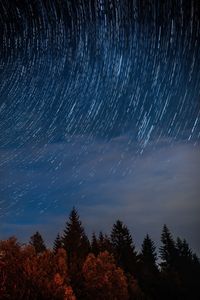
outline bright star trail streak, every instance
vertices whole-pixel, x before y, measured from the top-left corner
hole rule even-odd
[[[136,172],[134,164],[150,150],[182,144],[198,148],[200,137],[200,10],[198,1],[186,0],[169,1],[143,0],[119,0],[41,1],[12,1],[0,0],[0,65],[0,187],[1,191],[0,206],[0,214],[3,221],[10,216],[18,215],[22,218],[32,210],[40,214],[47,213],[60,207],[69,208],[74,202],[83,205],[89,196],[85,190],[98,182],[100,175],[107,176],[113,181],[124,180]]]

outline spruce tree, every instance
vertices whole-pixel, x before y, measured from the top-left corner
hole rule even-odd
[[[35,249],[36,253],[40,253],[46,250],[46,247],[43,239],[40,233],[38,231],[33,235],[32,235],[30,239],[30,243]]]
[[[82,295],[83,289],[82,267],[85,260],[90,250],[90,246],[89,241],[86,235],[77,211],[74,207],[69,215],[69,219],[66,223],[66,225],[62,239],[63,247],[66,251],[70,277],[72,286],[78,298],[82,299],[84,296]]]
[[[107,252],[112,253],[113,251],[112,243],[111,242],[108,236],[107,235],[102,233],[102,231],[100,231],[98,239],[98,242],[99,252],[109,251]]]
[[[111,234],[111,241],[114,253],[114,255],[117,261],[119,266],[123,268],[126,272],[132,273],[136,272],[136,261],[137,257],[134,244],[131,235],[127,226],[123,224],[124,223],[119,220],[117,220],[115,224],[113,226]]]
[[[91,247],[91,251],[96,257],[99,253],[99,247],[97,238],[95,234],[95,233],[92,234]]]
[[[192,251],[189,246],[189,245],[185,239],[181,240],[178,236],[177,240],[177,244],[176,242],[177,248],[177,249],[179,256],[180,256],[189,260],[190,262],[192,259]]]
[[[161,245],[160,249],[160,256],[162,260],[161,266],[164,268],[174,270],[176,269],[178,254],[178,253],[175,242],[170,231],[166,225],[164,225],[163,228],[161,236],[162,247]]]
[[[141,256],[141,260],[148,268],[155,269],[156,267],[156,257],[157,259],[156,248],[154,243],[151,239],[148,234],[147,234],[142,244]]]
[[[59,233],[58,233],[54,242],[53,249],[54,253],[57,253],[58,249],[62,248],[62,240]]]
[[[73,208],[69,216],[69,220],[66,223],[66,225],[62,239],[63,247],[66,250],[70,269],[74,269],[74,273],[77,268],[79,268],[80,269],[83,262],[89,251],[89,241],[86,235],[78,214],[77,209]]]
[[[157,299],[156,295],[157,295],[159,272],[156,263],[157,254],[156,253],[156,248],[154,243],[151,239],[148,234],[147,234],[144,239],[142,245],[142,250],[141,248],[139,267],[138,277],[140,286],[145,294],[146,295],[148,295],[149,299]]]

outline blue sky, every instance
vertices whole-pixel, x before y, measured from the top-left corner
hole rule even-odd
[[[101,230],[109,232],[114,221],[118,218],[122,219],[130,228],[138,248],[147,231],[159,243],[161,227],[164,223],[168,224],[175,236],[180,236],[187,239],[193,248],[197,251],[200,243],[198,234],[200,206],[199,201],[200,192],[198,184],[200,176],[199,166],[200,162],[199,147],[190,143],[180,142],[170,144],[168,140],[160,141],[157,145],[153,144],[148,146],[143,154],[136,153],[134,143],[131,147],[125,148],[130,140],[127,135],[112,139],[109,143],[101,140],[90,140],[91,144],[86,143],[83,137],[77,137],[68,144],[52,144],[47,147],[34,149],[28,147],[18,152],[12,150],[4,151],[1,170],[0,185],[4,192],[1,200],[2,212],[1,221],[3,225],[2,236],[7,237],[11,235],[17,235],[22,240],[26,242],[34,231],[39,230],[43,233],[49,246],[58,232],[62,232],[69,213],[73,205],[77,207],[88,233]],[[8,163],[4,162],[6,158],[12,157]],[[22,163],[21,154],[24,158]]]
[[[199,253],[200,243],[198,232],[199,199],[200,157],[199,153],[200,125],[200,46],[199,7],[198,1],[148,1],[148,5],[141,6],[141,1],[116,1],[115,5],[108,1],[49,1],[47,6],[45,1],[1,1],[0,3],[0,162],[0,218],[1,222],[0,237],[5,238],[14,234],[25,242],[37,230],[41,231],[49,246],[59,230],[61,232],[71,209],[75,205],[78,209],[88,233],[101,230],[108,232],[114,221],[119,218],[125,221],[133,234],[138,247],[147,231],[158,243],[162,225],[166,222],[176,236],[185,237],[194,249]]]

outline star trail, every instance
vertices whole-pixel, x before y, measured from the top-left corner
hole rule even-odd
[[[12,1],[0,0],[0,9],[0,188],[1,192],[0,211],[2,225],[2,234],[6,236],[18,228],[24,228],[26,238],[30,231],[29,225],[35,228],[42,218],[46,233],[50,231],[48,218],[53,218],[58,229],[63,214],[67,214],[73,205],[77,205],[85,218],[89,220],[89,226],[98,227],[98,219],[106,215],[108,221],[111,216],[126,218],[131,225],[137,227],[136,223],[132,224],[131,218],[139,213],[139,226],[148,225],[156,235],[155,224],[152,220],[159,222],[170,220],[177,232],[187,229],[195,248],[200,245],[195,233],[198,223],[196,213],[200,212],[198,183],[199,176],[198,165],[200,161],[199,151],[200,129],[200,8],[198,1],[186,0],[175,1],[137,0],[92,0]],[[172,214],[184,210],[182,219],[178,221]],[[109,227],[110,221],[104,223]]]

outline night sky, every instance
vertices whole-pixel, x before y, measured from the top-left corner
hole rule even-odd
[[[194,250],[200,253],[200,239],[198,234],[200,209],[200,53],[200,6],[197,0],[169,0],[165,1],[153,0],[53,0],[22,0],[16,1],[0,0],[0,219],[0,238],[6,238],[12,235],[18,236],[21,241],[28,241],[31,234],[38,230],[43,234],[47,244],[51,244],[58,232],[63,230],[65,222],[72,207],[76,206],[88,233],[101,230],[109,232],[114,221],[118,218],[122,219],[131,230],[135,242],[138,248],[146,232],[158,243],[162,226],[165,222],[174,234],[187,239]]]

